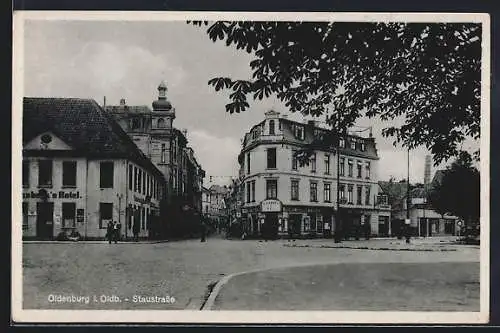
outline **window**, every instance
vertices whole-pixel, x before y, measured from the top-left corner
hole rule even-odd
[[[137,192],[138,190],[138,168],[134,166],[134,191]]]
[[[346,200],[345,195],[345,186],[344,184],[340,184],[339,187],[339,198],[341,203],[345,203]]]
[[[100,188],[113,188],[114,172],[114,163],[112,162],[101,162],[100,165]]]
[[[366,146],[364,140],[361,140],[360,143],[360,147],[361,151],[365,151],[366,150]]]
[[[130,164],[128,166],[128,186],[129,190],[132,190],[133,188],[133,166],[134,165]]]
[[[370,202],[371,190],[370,186],[367,186],[366,188],[366,192],[365,203],[366,205],[370,205]]]
[[[352,160],[348,160],[348,175],[349,177],[353,177],[353,162]]]
[[[357,164],[357,177],[360,178],[362,177],[362,162],[358,161]]]
[[[339,172],[340,176],[345,176],[345,158],[340,158],[339,165],[340,163],[339,167],[340,166]]]
[[[345,148],[345,140],[344,138],[340,138],[339,141],[339,147],[341,148]]]
[[[368,180],[371,176],[370,171],[370,162],[366,162],[365,167],[365,176]]]
[[[276,167],[276,148],[268,148],[267,151],[267,168],[270,169],[275,169]]]
[[[295,150],[292,150],[292,170],[297,170],[298,163],[297,158],[297,150],[293,149]]]
[[[304,129],[302,125],[295,124],[294,126],[293,124],[293,130],[295,138],[300,140],[304,140]]]
[[[151,183],[150,175],[148,174],[146,174],[147,183],[145,184],[147,184],[146,187],[146,192],[145,194],[149,196],[150,194],[150,181]]]
[[[275,135],[275,124],[274,120],[270,120],[269,123],[269,135]]]
[[[145,207],[141,207],[141,229],[143,230],[145,229],[146,221],[146,214]]]
[[[174,139],[172,142],[172,156],[173,162],[177,162],[177,151],[176,142]]]
[[[22,181],[23,187],[29,187],[30,179],[29,181],[30,171],[30,162],[28,161],[23,161],[22,164]]]
[[[39,163],[39,186],[52,186],[52,160],[40,160]]]
[[[277,179],[270,179],[266,180],[266,187],[267,199],[277,199]]]
[[[23,229],[28,229],[29,225],[28,218],[28,202],[24,202],[22,203],[23,225]]]
[[[329,183],[325,183],[324,186],[324,201],[327,202],[331,202],[331,184]]]
[[[356,139],[352,138],[351,137],[350,144],[350,148],[354,150],[356,149]]]
[[[100,208],[99,213],[100,211],[99,228],[102,229],[106,229],[107,225],[108,222],[112,220],[113,216],[113,204],[111,203],[100,203]]]
[[[251,162],[250,156],[250,152],[248,152],[247,155],[247,174],[251,173],[250,172],[250,160]]]
[[[330,174],[330,156],[329,154],[325,154],[325,174]]]
[[[161,163],[165,163],[166,161],[166,144],[162,143],[161,146]]]
[[[311,182],[310,185],[310,201],[313,202],[317,202],[317,183],[315,182]]]
[[[255,186],[256,182],[255,180],[251,182],[252,192],[251,196],[252,198],[251,197],[252,202],[255,202]]]
[[[138,169],[138,182],[137,186],[138,186],[137,192],[140,193],[141,193],[142,189],[142,170],[140,169]]]
[[[297,180],[291,180],[291,200],[299,200],[299,181]]]
[[[251,200],[251,182],[247,182],[247,187],[246,185],[247,193],[247,200],[246,200],[248,204]]]
[[[353,202],[353,187],[352,185],[348,185],[348,203],[352,204]]]
[[[146,172],[144,171],[142,171],[142,194],[146,194],[146,182],[147,184],[146,177]]]
[[[362,190],[363,190],[362,186],[357,186],[357,204],[360,205],[362,204]]]
[[[70,202],[63,202],[62,205],[62,228],[74,228],[75,226],[76,203]]]
[[[164,128],[165,126],[165,120],[163,118],[159,118],[157,122],[157,127],[160,128]]]
[[[278,120],[278,124],[279,130],[282,130],[282,121],[280,120]]]
[[[140,120],[137,118],[133,118],[132,121],[131,128],[134,129],[138,129],[140,126]]]
[[[316,172],[316,154],[314,154],[316,153],[312,154],[311,159],[311,172]]]
[[[67,186],[76,187],[76,173],[77,171],[76,167],[77,165],[75,161],[63,161],[63,167],[62,184],[63,186]]]

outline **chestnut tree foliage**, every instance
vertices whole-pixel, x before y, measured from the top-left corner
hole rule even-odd
[[[350,128],[360,116],[377,117],[388,122],[382,134],[411,149],[420,146],[426,146],[432,153],[436,164],[458,155],[462,142],[468,137],[478,140],[480,133],[481,46],[481,25],[464,23],[438,23],[278,22],[236,22],[226,21],[210,22],[192,21],[187,23],[204,28],[212,42],[222,42],[253,55],[253,60],[249,64],[253,73],[251,79],[223,77],[212,78],[208,83],[218,91],[230,91],[226,111],[231,113],[244,111],[249,108],[249,99],[261,99],[274,95],[286,105],[291,111],[313,116],[323,116],[333,130],[331,140],[337,140],[343,129]],[[395,119],[402,119],[401,126],[395,126]]]

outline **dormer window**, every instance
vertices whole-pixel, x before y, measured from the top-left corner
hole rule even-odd
[[[356,148],[356,139],[352,138],[350,141],[350,148],[353,150],[357,149]]]
[[[275,135],[275,121],[273,120],[269,120],[269,135]]]

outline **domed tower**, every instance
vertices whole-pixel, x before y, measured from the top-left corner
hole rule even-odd
[[[163,80],[158,87],[158,99],[152,103],[153,110],[152,119],[152,128],[156,131],[160,130],[165,130],[170,131],[173,127],[173,121],[175,118],[175,110],[167,99],[166,97],[167,87]]]

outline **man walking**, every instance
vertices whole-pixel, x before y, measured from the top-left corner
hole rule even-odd
[[[111,244],[113,237],[113,224],[110,220],[107,225],[107,230],[106,237],[108,240],[109,244]]]

